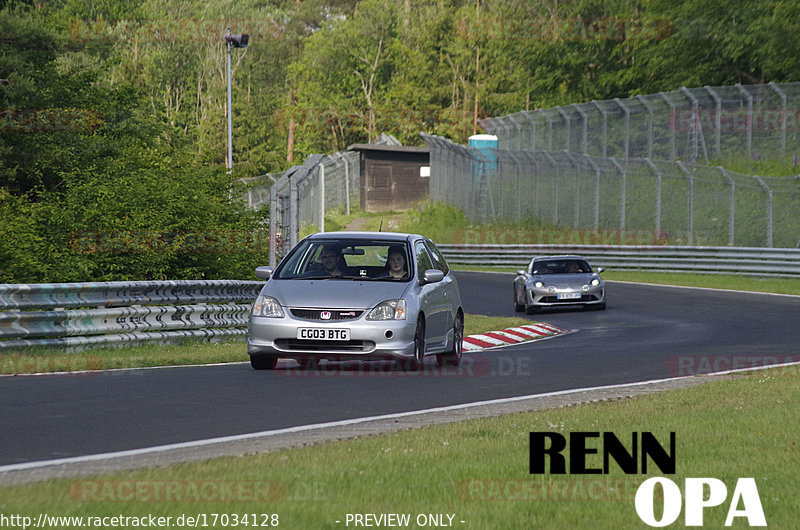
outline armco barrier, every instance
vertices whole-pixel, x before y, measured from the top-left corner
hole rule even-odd
[[[453,264],[524,268],[535,255],[577,254],[585,256],[592,265],[613,269],[709,273],[747,274],[773,276],[800,277],[800,249],[753,248],[733,247],[641,246],[573,245],[492,245],[466,244],[456,245],[440,244],[438,246],[449,262]]]
[[[264,282],[255,281],[219,280],[218,281],[151,281],[42,284],[0,284],[0,351],[16,348],[57,346],[81,348],[95,345],[136,344],[148,341],[170,341],[186,337],[211,338],[241,336],[245,334],[249,309]]]

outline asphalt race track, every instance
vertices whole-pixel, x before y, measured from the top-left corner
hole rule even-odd
[[[300,372],[292,361],[282,362],[276,371],[253,371],[247,362],[227,365],[55,375],[0,377],[0,465],[12,464],[134,449],[325,422],[570,389],[661,379],[707,371],[800,360],[800,298],[706,290],[609,283],[607,311],[593,311],[565,308],[526,317],[578,331],[562,337],[465,355],[463,366],[440,372],[431,358],[422,373],[404,373],[389,363],[328,363],[321,371]],[[458,273],[466,313],[514,317],[510,274]]]

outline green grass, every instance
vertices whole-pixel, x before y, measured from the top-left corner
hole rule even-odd
[[[796,370],[780,369],[684,389],[617,401],[481,419],[239,458],[231,457],[125,473],[0,488],[0,509],[3,513],[98,516],[158,514],[163,516],[266,513],[279,514],[280,528],[343,528],[346,513],[455,514],[455,528],[646,528],[635,513],[633,496],[645,475],[623,475],[612,461],[609,476],[587,475],[542,476],[529,474],[529,431],[590,431],[613,432],[629,447],[631,432],[650,431],[666,446],[670,431],[676,433],[677,474],[668,476],[683,490],[686,477],[713,477],[722,480],[728,487],[728,500],[722,507],[705,509],[705,527],[722,528],[732,493],[738,477],[754,477],[769,528],[796,528],[798,480],[796,470],[800,438],[796,410],[800,395]],[[221,503],[217,493],[220,482],[234,484],[232,497]],[[602,467],[602,455],[589,455],[588,467]],[[170,500],[153,500],[159,490],[163,499],[170,486],[174,489]],[[649,476],[663,475],[651,463]],[[740,517],[733,527],[747,527]],[[683,526],[682,516],[675,526]]]
[[[682,273],[666,273],[639,271],[607,271],[601,274],[606,280],[611,280],[686,286],[761,292],[766,292],[783,294],[800,295],[800,278],[785,278],[733,275],[700,274]]]
[[[56,348],[40,348],[0,353],[0,374],[9,374],[130,368],[248,361],[246,347],[243,341],[206,342],[187,340],[178,344],[147,344],[139,346],[114,348],[106,347],[71,353]]]
[[[645,271],[607,270],[601,274],[605,280],[697,287],[783,294],[800,295],[800,278],[789,278],[750,276],[742,275],[677,273],[669,273]],[[484,267],[464,266],[456,264],[453,268],[459,271],[515,273],[517,269],[512,267]]]
[[[775,153],[771,153],[763,158],[756,158],[744,156],[732,156],[717,158],[713,158],[707,161],[702,161],[703,165],[714,166],[722,166],[731,171],[749,175],[770,176],[774,177],[791,176],[796,175],[800,173],[800,166],[794,163],[794,159],[795,153],[785,154]]]
[[[249,361],[244,341],[203,342],[187,340],[179,344],[165,345],[152,344],[133,347],[115,348],[98,348],[76,353],[69,353],[62,350],[40,348],[0,354],[0,374],[12,374],[128,368],[238,362]],[[465,333],[469,335],[532,323],[530,320],[514,317],[506,318],[467,314],[465,320]]]

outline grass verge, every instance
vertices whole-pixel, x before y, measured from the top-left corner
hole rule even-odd
[[[529,431],[587,431],[614,432],[630,450],[631,432],[651,431],[663,446],[668,446],[669,432],[676,432],[677,474],[667,476],[683,490],[686,477],[714,477],[726,483],[728,500],[719,507],[705,509],[705,526],[722,528],[738,477],[754,477],[769,528],[796,528],[798,479],[796,472],[800,438],[795,407],[800,398],[796,367],[769,370],[680,390],[616,401],[474,420],[240,458],[229,457],[154,469],[73,480],[58,480],[0,488],[0,508],[5,514],[84,516],[140,516],[151,514],[176,518],[184,514],[209,518],[216,514],[277,514],[282,528],[344,528],[346,514],[368,513],[429,514],[453,514],[453,526],[467,528],[646,528],[634,510],[634,494],[646,475],[624,475],[612,460],[608,475],[529,475]],[[602,451],[587,457],[587,467],[603,468]],[[663,475],[650,461],[649,477]],[[746,520],[738,517],[733,527],[747,527]],[[682,514],[675,525],[685,523]]]
[[[800,278],[761,277],[757,276],[714,274],[673,273],[643,271],[607,270],[601,274],[605,280],[682,286],[710,288],[795,295],[800,295]],[[478,267],[464,266],[456,264],[453,268],[459,271],[515,273],[517,269],[509,267]]]
[[[249,361],[243,341],[204,342],[198,341],[186,341],[180,344],[160,345],[155,344],[121,348],[98,348],[76,353],[65,353],[59,350],[50,349],[22,350],[18,352],[0,354],[0,374],[25,374],[45,372],[62,372],[109,369],[220,363]],[[494,317],[467,314],[465,320],[465,335],[481,333],[531,323],[531,320],[515,317]]]

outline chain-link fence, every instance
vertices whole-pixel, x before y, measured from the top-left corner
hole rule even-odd
[[[270,264],[274,266],[280,258],[298,242],[301,232],[308,230],[323,232],[325,212],[344,206],[346,214],[350,214],[351,205],[359,206],[360,202],[360,158],[357,152],[345,151],[326,156],[317,154],[309,156],[301,166],[294,166],[281,175],[265,175],[241,180],[247,187],[245,198],[249,207],[257,210],[269,204],[270,240]]]
[[[269,203],[270,242],[269,263],[273,266],[297,243],[303,231],[325,231],[325,213],[343,206],[346,216],[351,214],[351,206],[360,207],[361,199],[361,166],[360,153],[353,151],[344,151],[325,156],[318,154],[310,155],[301,166],[294,166],[279,176],[270,174],[240,180],[246,185],[245,199],[250,208],[258,209]],[[400,145],[399,141],[391,135],[381,134],[374,144]]]
[[[486,131],[498,137],[500,147],[510,150],[557,151],[565,150],[572,153],[602,157],[702,161],[724,157],[745,157],[758,160],[785,155],[800,155],[800,83],[770,84],[696,88],[629,98],[597,101],[518,113],[479,121]]]
[[[431,199],[451,204],[462,210],[475,224],[495,220],[521,223],[531,220],[553,227],[587,230],[649,231],[653,243],[677,245],[715,245],[797,247],[800,241],[800,177],[762,177],[735,173],[724,168],[647,158],[619,159],[615,157],[598,157],[564,151],[526,151],[466,148],[441,137],[422,135],[431,150]]]

